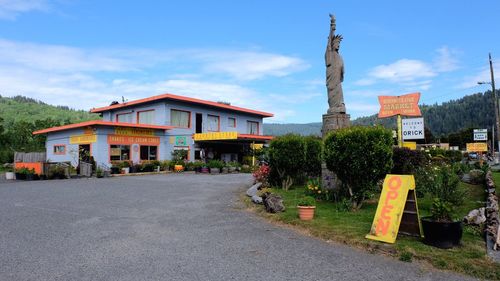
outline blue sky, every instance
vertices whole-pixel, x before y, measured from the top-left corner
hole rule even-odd
[[[496,18],[500,13],[500,2],[492,0],[478,1],[248,1],[166,1],[0,0],[0,94],[4,96],[25,95],[50,103],[80,109],[104,106],[123,96],[129,100],[165,93],[171,93],[218,101],[227,101],[235,105],[276,113],[268,122],[291,123],[319,122],[327,109],[324,56],[329,29],[329,12],[337,17],[337,32],[345,36],[339,48],[345,64],[344,94],[347,110],[352,119],[378,112],[377,95],[398,95],[418,91],[422,93],[421,103],[438,103],[489,89],[489,85],[477,85],[477,81],[489,81],[488,52],[493,54],[496,77],[500,77],[500,21]]]

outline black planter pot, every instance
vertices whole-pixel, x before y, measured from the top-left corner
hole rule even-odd
[[[444,249],[448,249],[453,247],[459,245],[462,237],[463,230],[461,221],[453,222],[438,222],[434,221],[429,217],[421,218],[424,235],[424,243],[433,246]]]
[[[29,181],[33,181],[35,179],[35,175],[33,174],[26,174],[25,176],[25,180]]]
[[[118,167],[111,167],[111,174],[119,174],[120,172],[120,168]]]
[[[20,173],[15,173],[16,179],[17,180],[26,180],[26,174]]]

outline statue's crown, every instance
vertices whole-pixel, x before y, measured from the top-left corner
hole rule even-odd
[[[341,42],[343,38],[342,35],[338,34],[339,35],[335,35],[333,39],[333,41],[338,41],[340,43]]]

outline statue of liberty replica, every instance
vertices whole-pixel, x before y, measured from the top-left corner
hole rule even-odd
[[[327,46],[325,54],[326,76],[326,84],[328,96],[328,101],[329,107],[327,113],[323,115],[323,123],[322,134],[324,138],[330,131],[350,126],[350,116],[346,112],[343,95],[342,84],[344,77],[344,65],[342,57],[339,53],[340,43],[344,37],[335,34],[336,28],[336,20],[334,16],[330,14],[330,34],[329,34]]]

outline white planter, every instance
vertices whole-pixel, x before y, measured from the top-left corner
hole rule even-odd
[[[15,173],[13,172],[6,172],[5,175],[6,179],[9,180],[15,180]]]
[[[129,174],[130,168],[128,167],[124,168],[122,168],[123,173],[125,174]]]

